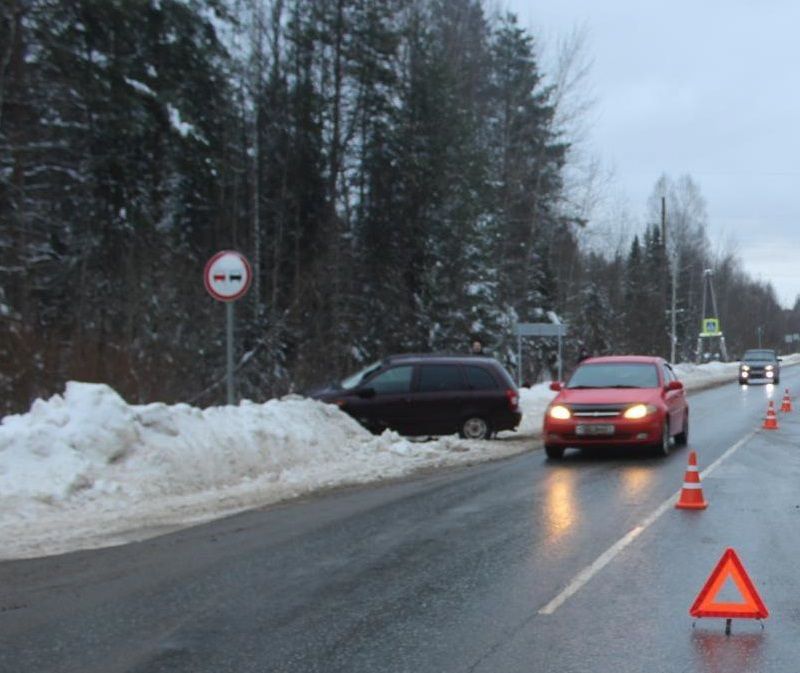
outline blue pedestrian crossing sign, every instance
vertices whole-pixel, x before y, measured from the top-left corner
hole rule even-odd
[[[723,335],[720,329],[719,319],[715,318],[704,318],[702,322],[702,330],[700,336],[703,337],[714,337]]]

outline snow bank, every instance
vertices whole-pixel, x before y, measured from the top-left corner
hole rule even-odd
[[[468,441],[449,436],[430,441],[411,441],[391,432],[375,437],[334,406],[294,396],[259,404],[244,401],[238,406],[199,409],[183,404],[129,405],[107,385],[69,382],[64,394],[35,402],[28,413],[4,418],[0,427],[0,558],[26,557],[122,543],[327,488],[405,476],[424,469],[469,464],[512,455],[529,449],[540,432],[543,413],[554,395],[547,382],[519,392],[523,418],[518,433],[502,433],[498,441]],[[737,363],[711,363],[702,366],[681,364],[676,368],[688,391],[735,380]],[[784,365],[800,364],[800,355],[784,357]]]
[[[550,382],[537,384],[529,388],[521,388],[519,405],[523,415],[518,431],[520,434],[538,436],[541,434],[542,421],[545,410],[557,393],[549,389]]]
[[[389,431],[376,438],[335,406],[297,397],[202,410],[182,404],[129,405],[106,385],[69,382],[64,395],[36,401],[28,414],[5,417],[0,430],[0,558],[30,556],[118,543],[327,488],[403,476],[422,469],[473,463],[516,453],[527,448],[514,441],[480,442],[449,437],[417,443]]]

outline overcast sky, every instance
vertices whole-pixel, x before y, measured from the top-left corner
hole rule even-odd
[[[800,3],[796,0],[751,0],[650,2],[645,0],[508,0],[508,6],[519,15],[521,23],[550,43],[580,25],[588,30],[588,51],[593,59],[591,82],[597,100],[590,140],[596,152],[614,168],[619,189],[625,194],[635,218],[644,223],[647,199],[662,172],[675,179],[687,172],[696,180],[707,202],[711,238],[716,245],[735,237],[740,258],[751,275],[772,282],[782,303],[789,307],[800,293]]]

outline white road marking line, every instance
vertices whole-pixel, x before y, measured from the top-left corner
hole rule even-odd
[[[546,615],[552,614],[570,597],[586,584],[592,577],[604,567],[623,549],[627,546],[645,529],[641,526],[637,526],[607,550],[590,565],[583,569],[562,592],[545,606],[539,610],[539,614]]]
[[[610,547],[591,564],[579,572],[567,586],[564,590],[537,612],[542,615],[551,615],[569,598],[584,586],[595,575],[607,565],[624,549],[628,546],[643,532],[672,506],[680,494],[680,489],[664,501],[637,526]],[[701,478],[708,476],[731,455],[754,437],[757,431],[752,431],[746,435],[730,447],[716,460],[701,473]]]

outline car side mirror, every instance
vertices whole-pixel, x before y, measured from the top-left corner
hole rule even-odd
[[[370,387],[366,387],[358,390],[357,393],[358,397],[365,399],[370,399],[376,397],[376,392],[374,388]]]
[[[564,386],[563,382],[555,381],[551,382],[549,387],[551,391],[559,392],[562,390]]]
[[[683,384],[679,381],[674,380],[669,382],[665,387],[665,391],[670,391],[683,390],[684,388]]]

